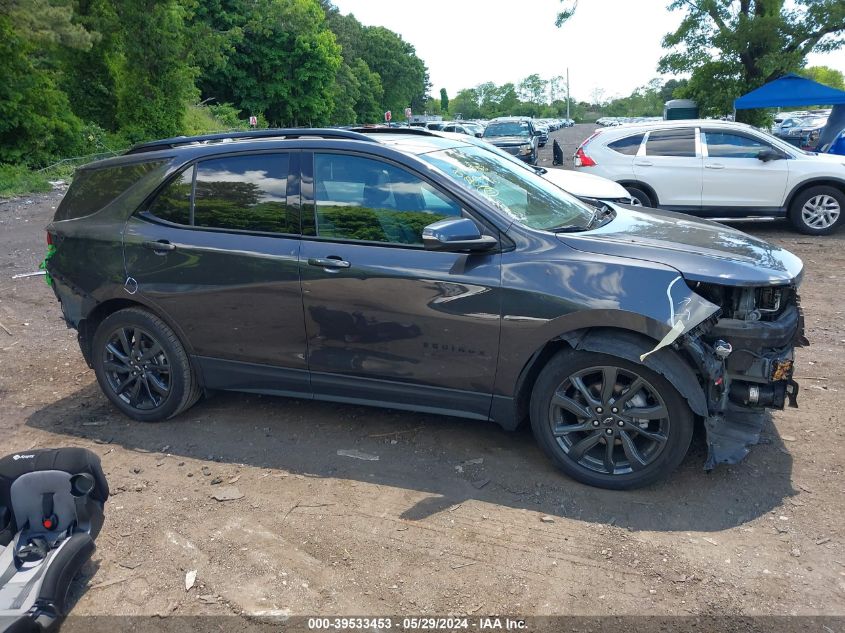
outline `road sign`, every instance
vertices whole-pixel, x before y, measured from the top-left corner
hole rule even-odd
[[[390,122],[392,118],[392,114],[391,111],[386,111],[384,114],[385,121]]]
[[[410,107],[406,107],[404,111],[405,117],[406,119],[410,119],[412,116],[412,110]]]
[[[255,116],[250,116],[249,118],[249,122],[250,126],[255,127],[257,126],[257,117]]]

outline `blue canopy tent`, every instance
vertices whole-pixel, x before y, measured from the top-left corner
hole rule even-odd
[[[845,125],[845,92],[794,74],[787,74],[752,91],[734,101],[734,109],[744,109],[774,107],[796,107],[818,105],[832,105],[833,109],[827,125],[821,133],[818,146],[823,147],[832,142]]]

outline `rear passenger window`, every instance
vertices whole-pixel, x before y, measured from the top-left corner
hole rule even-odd
[[[634,156],[638,153],[644,134],[640,134],[623,138],[608,144],[607,147],[621,154]]]
[[[647,141],[646,148],[646,155],[651,156],[682,157],[696,157],[695,144],[695,134],[692,128],[682,129],[664,130],[651,132]]]
[[[193,225],[202,227],[263,232],[289,233],[295,231],[288,219],[286,206],[288,163],[288,154],[259,154],[228,157],[204,161],[198,164],[195,183]]]
[[[149,207],[148,212],[160,219],[177,224],[190,225],[191,197],[194,167],[192,166],[180,174],[163,189]]]
[[[414,245],[422,245],[422,230],[427,225],[447,217],[460,217],[462,208],[430,185],[403,169],[378,161],[355,156],[335,154],[316,154],[315,159],[315,187],[317,235],[325,237]]]
[[[92,214],[100,210],[122,194],[149,172],[165,163],[163,161],[148,161],[134,164],[92,169],[83,169],[78,172],[58,208],[54,217],[56,221],[74,219]]]

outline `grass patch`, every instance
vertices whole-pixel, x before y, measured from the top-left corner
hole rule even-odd
[[[32,170],[24,166],[16,165],[0,164],[0,198],[24,195],[29,193],[50,191],[52,188],[48,181],[49,179],[46,174]]]

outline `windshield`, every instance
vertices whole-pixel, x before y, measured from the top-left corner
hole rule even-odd
[[[595,211],[532,171],[514,163],[486,149],[474,146],[465,146],[422,154],[420,158],[438,168],[475,191],[513,219],[531,228],[543,230],[563,229],[568,230],[582,230],[587,228],[595,215]]]
[[[512,122],[491,123],[485,130],[484,137],[520,136],[530,137],[530,131],[529,124],[524,121],[514,121]]]

